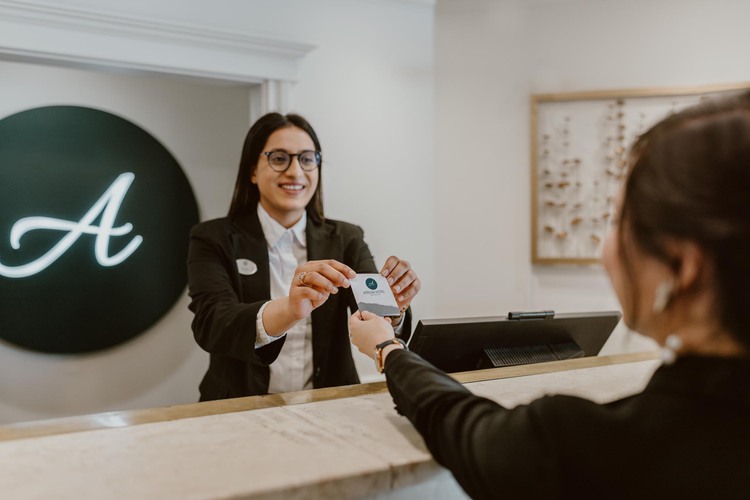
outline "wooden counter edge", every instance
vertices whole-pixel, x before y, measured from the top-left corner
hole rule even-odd
[[[385,382],[375,382],[364,384],[241,398],[146,409],[118,411],[45,420],[23,422],[0,426],[0,442],[61,434],[122,427],[259,409],[381,393],[388,391]],[[451,374],[455,379],[462,383],[526,376],[658,359],[658,351],[600,356],[466,372]]]

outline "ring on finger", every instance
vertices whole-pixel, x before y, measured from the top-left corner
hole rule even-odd
[[[305,282],[304,280],[306,273],[306,272],[302,271],[298,276],[298,281],[300,285],[305,287],[308,286]]]

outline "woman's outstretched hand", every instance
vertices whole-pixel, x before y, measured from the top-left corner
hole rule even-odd
[[[348,288],[350,284],[349,279],[353,278],[356,274],[350,267],[335,260],[309,261],[297,267],[289,291],[288,309],[290,316],[297,320],[305,319],[318,307],[324,303],[330,295],[338,293],[339,288]]]
[[[394,338],[394,332],[390,322],[383,318],[367,311],[357,311],[350,316],[349,321],[349,328],[351,341],[358,349],[362,353],[371,358],[376,345],[390,339]]]
[[[290,287],[288,296],[269,301],[264,309],[262,321],[266,332],[272,336],[278,336],[286,332],[299,321],[305,319],[311,315],[312,311],[324,303],[333,294],[337,294],[340,288],[348,288],[350,284],[349,280],[357,275],[351,268],[337,261],[332,260],[309,261],[297,267]]]

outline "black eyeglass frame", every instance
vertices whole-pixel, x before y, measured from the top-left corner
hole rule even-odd
[[[294,154],[281,150],[275,150],[273,151],[262,152],[262,154],[266,156],[267,162],[270,168],[276,172],[282,173],[289,169],[292,163],[293,158],[297,157],[301,169],[306,172],[312,172],[322,164],[322,156],[320,151],[308,150],[300,151],[302,152]],[[288,160],[286,165],[283,169],[279,170],[272,165],[270,156],[276,154],[283,154],[287,156]],[[299,160],[301,156],[310,153],[314,153],[315,162],[313,168],[306,168],[300,160]]]

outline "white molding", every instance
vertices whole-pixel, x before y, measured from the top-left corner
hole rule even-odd
[[[268,80],[294,81],[297,76],[299,61],[316,47],[308,44],[272,39],[236,32],[125,16],[85,9],[57,6],[35,1],[0,0],[0,58],[58,63],[75,66],[99,66],[107,68],[158,72],[240,82],[259,83]]]
[[[403,2],[410,3],[414,3],[426,5],[434,7],[436,6],[436,1],[438,0],[397,0]]]
[[[261,93],[262,103],[261,108],[266,112],[278,112],[284,114],[289,111],[289,99],[290,91],[288,82],[280,81],[265,81],[261,86]]]
[[[394,3],[415,4],[427,6],[434,8],[436,5],[437,0],[374,0],[375,1],[388,1]],[[367,0],[372,2],[373,0]]]

